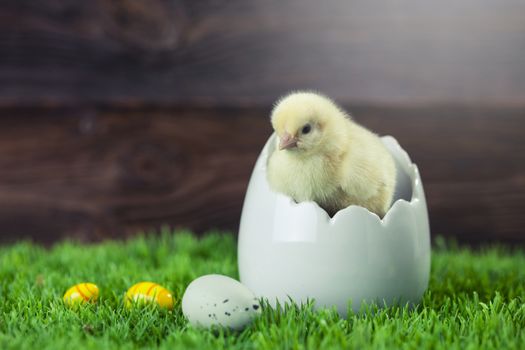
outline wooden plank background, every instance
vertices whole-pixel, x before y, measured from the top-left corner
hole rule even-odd
[[[318,89],[335,98],[352,112],[357,120],[381,134],[394,134],[420,167],[428,199],[433,233],[456,237],[461,242],[501,241],[525,244],[525,20],[525,2],[510,0],[378,1],[243,1],[239,0],[167,1],[102,0],[86,2],[58,0],[42,1],[1,0],[0,5],[0,240],[5,241],[28,237],[45,243],[71,236],[87,241],[130,235],[140,229],[154,229],[166,224],[205,231],[211,228],[237,230],[244,191],[257,154],[271,131],[268,120],[271,103],[280,95],[292,89]]]

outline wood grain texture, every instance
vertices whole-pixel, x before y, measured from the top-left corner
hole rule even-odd
[[[85,240],[125,236],[140,229],[157,228],[164,223],[202,232],[213,227],[236,231],[246,184],[257,155],[270,132],[267,114],[274,99],[292,89],[317,89],[349,106],[356,119],[379,133],[395,135],[419,165],[428,197],[433,233],[455,236],[466,242],[494,241],[525,242],[525,141],[525,2],[516,0],[372,1],[305,0],[263,1],[231,0],[105,0],[83,1],[57,0],[38,1],[0,0],[0,240],[30,237],[47,243],[70,235]]]
[[[270,108],[224,108],[220,109],[192,108],[153,109],[149,107],[128,109],[88,108],[0,109],[0,227],[2,241],[25,237],[49,243],[66,236],[88,241],[111,237],[124,237],[139,230],[157,229],[164,224],[192,229],[199,233],[214,228],[237,231],[244,194],[255,159],[271,131],[267,115]],[[432,233],[456,237],[461,242],[503,241],[524,244],[525,210],[525,111],[521,109],[487,109],[459,107],[391,108],[354,106],[349,108],[356,120],[382,134],[394,134],[420,168],[428,200]]]
[[[145,103],[235,106],[256,104],[263,107],[289,89],[318,89],[347,103],[390,104],[454,103],[525,106],[525,2],[513,0],[378,1],[357,0],[345,1],[287,0],[283,1],[209,0],[155,0],[147,1],[119,0],[74,1],[62,0],[38,1],[2,0],[0,4],[0,105],[85,103],[90,102],[129,105]]]
[[[168,112],[133,111],[109,112],[66,110],[48,111],[44,114],[17,110],[11,115],[2,115],[0,123],[0,216],[0,227],[6,235],[29,235],[42,240],[50,241],[71,236],[87,240],[108,237],[121,237],[128,233],[166,223],[190,228],[199,232],[214,227],[232,229],[236,228],[243,192],[250,173],[256,150],[262,144],[267,133],[260,129],[261,123],[253,123],[253,119],[239,112],[231,114],[227,110],[219,113],[177,110]]]

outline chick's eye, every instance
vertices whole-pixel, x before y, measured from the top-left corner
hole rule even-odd
[[[305,124],[307,125],[303,126],[302,131],[303,134],[307,134],[311,131],[311,127],[310,124]]]

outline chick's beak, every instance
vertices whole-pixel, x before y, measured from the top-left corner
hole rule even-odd
[[[280,140],[279,147],[280,150],[288,149],[290,148],[297,147],[297,140],[296,138],[291,136],[290,134],[285,132],[281,138]]]

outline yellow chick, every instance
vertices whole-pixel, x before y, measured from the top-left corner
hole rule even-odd
[[[275,151],[270,155],[267,166],[267,174],[270,187],[275,191],[288,195],[297,202],[314,201],[323,208],[332,216],[339,210],[352,205],[359,205],[383,217],[391,205],[396,183],[396,167],[392,157],[377,135],[355,122],[329,98],[310,92],[297,92],[286,96],[277,102],[271,114],[271,122],[277,136]]]

